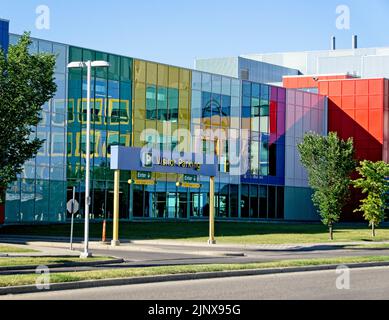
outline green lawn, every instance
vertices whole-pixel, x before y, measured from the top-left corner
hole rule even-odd
[[[177,266],[138,268],[81,272],[63,273],[50,274],[50,283],[57,283],[74,282],[78,281],[121,278],[141,277],[157,275],[190,274],[204,272],[212,272],[238,270],[251,270],[258,269],[281,268],[305,266],[326,265],[338,265],[355,263],[378,262],[389,262],[389,256],[353,257],[335,258],[321,259],[299,260],[290,260],[274,262],[242,264],[196,265]],[[37,275],[9,275],[5,276],[0,276],[0,287],[27,285],[36,284]]]
[[[216,224],[216,236],[218,243],[253,244],[273,244],[306,243],[318,243],[329,242],[327,230],[322,224],[271,224],[249,223],[233,223],[221,222]],[[120,238],[123,240],[137,240],[158,239],[202,242],[206,242],[208,238],[208,222],[195,222],[191,223],[183,222],[172,222],[126,223],[122,222],[120,225]],[[7,234],[51,236],[59,237],[57,236],[69,237],[70,225],[42,226],[37,225],[35,226],[10,226],[0,229],[0,233]],[[360,241],[372,241],[371,232],[367,226],[361,225],[352,226],[338,225],[335,229],[335,241],[341,242]],[[94,238],[101,239],[102,231],[102,223],[90,224],[90,235]],[[389,241],[389,228],[382,228],[377,231],[377,237],[373,240],[378,241]],[[83,224],[77,224],[75,227],[75,237],[83,237]],[[108,222],[107,229],[107,237],[110,238],[112,234],[112,224]]]
[[[33,266],[42,265],[49,266],[53,264],[76,263],[85,262],[102,261],[107,260],[112,258],[104,257],[92,257],[87,260],[76,257],[5,257],[0,259],[0,267],[23,266]]]
[[[0,253],[30,253],[39,252],[35,250],[22,247],[11,246],[7,245],[0,245]]]

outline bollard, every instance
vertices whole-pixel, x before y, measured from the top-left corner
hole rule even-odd
[[[102,239],[102,242],[105,243],[106,241],[106,220],[104,220],[103,223]]]

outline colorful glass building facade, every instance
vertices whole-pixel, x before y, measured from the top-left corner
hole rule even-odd
[[[110,169],[110,148],[114,145],[141,147],[151,142],[166,150],[191,151],[198,132],[217,131],[227,138],[220,140],[219,167],[216,186],[216,214],[219,219],[288,220],[313,221],[319,218],[312,204],[306,174],[300,163],[296,146],[306,132],[313,131],[325,135],[327,131],[327,98],[317,94],[279,87],[203,72],[35,39],[30,51],[57,54],[56,79],[58,90],[56,97],[43,107],[41,124],[36,128],[36,135],[46,141],[36,158],[26,162],[23,174],[6,190],[5,223],[64,223],[70,218],[66,211],[66,203],[72,198],[72,188],[76,187],[76,196],[81,206],[77,219],[83,219],[85,184],[86,71],[66,68],[69,61],[105,60],[111,63],[109,69],[94,69],[92,79],[92,190],[91,219],[111,219],[113,214],[113,173]],[[201,219],[209,216],[209,184],[207,178],[200,176],[201,189],[187,189],[175,185],[184,178],[177,174],[152,174],[155,185],[130,185],[127,181],[136,176],[137,172],[122,172],[120,187],[120,216],[122,220],[151,219]],[[214,145],[204,139],[201,152],[214,154]],[[236,153],[246,154],[241,163],[233,164],[231,160]],[[10,44],[16,43],[18,35],[10,35]],[[231,134],[239,144],[231,144]]]

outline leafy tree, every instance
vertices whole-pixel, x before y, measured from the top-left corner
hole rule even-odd
[[[388,207],[387,199],[387,195],[389,192],[389,182],[386,180],[389,176],[389,164],[382,161],[376,162],[366,160],[361,162],[357,170],[361,177],[353,181],[354,188],[362,189],[362,193],[367,195],[366,199],[361,200],[360,208],[355,210],[355,212],[364,212],[364,218],[368,221],[370,226],[372,229],[372,235],[374,238],[376,234],[375,230],[385,218],[385,211]]]
[[[18,174],[22,172],[24,163],[36,155],[44,141],[34,137],[35,135],[35,129],[40,120],[40,113],[43,105],[53,97],[56,91],[56,86],[54,76],[55,63],[56,59],[54,55],[48,54],[29,54],[29,47],[32,43],[29,33],[24,33],[17,44],[9,47],[8,54],[4,55],[4,51],[0,50],[0,194],[4,192],[8,184],[16,180]]]
[[[323,222],[329,229],[330,240],[333,240],[333,230],[334,224],[338,222],[343,208],[350,193],[350,185],[351,181],[350,176],[355,167],[353,140],[349,139],[345,141],[338,138],[337,133],[332,132],[327,136],[321,136],[315,133],[310,133],[305,136],[303,141],[298,147],[301,157],[302,164],[308,170],[309,182],[314,192],[312,199],[320,214]]]

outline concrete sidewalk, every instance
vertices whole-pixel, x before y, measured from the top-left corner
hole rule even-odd
[[[37,252],[32,252],[8,253],[1,255],[4,257],[61,257],[79,257],[80,253],[75,251],[70,250],[65,248],[56,248],[48,245],[44,243],[41,245],[34,243],[29,243],[23,244],[4,242],[0,238],[0,245],[8,246],[8,245],[16,248],[25,249],[31,249]]]
[[[96,239],[91,239],[89,246],[91,250],[118,251],[149,252],[160,252],[209,256],[244,256],[244,252],[254,252],[258,253],[263,252],[296,252],[338,250],[345,250],[345,247],[369,245],[378,245],[389,244],[389,241],[381,242],[337,242],[317,243],[273,245],[269,244],[254,245],[236,244],[223,244],[209,245],[205,243],[197,242],[187,242],[171,240],[143,240],[123,241],[120,247],[113,247],[108,243],[103,243]],[[58,255],[69,254],[77,255],[78,253],[69,250],[69,238],[30,236],[0,235],[0,243],[9,244],[23,244],[29,246],[30,248]],[[73,247],[75,251],[83,251],[83,238],[75,238]]]

